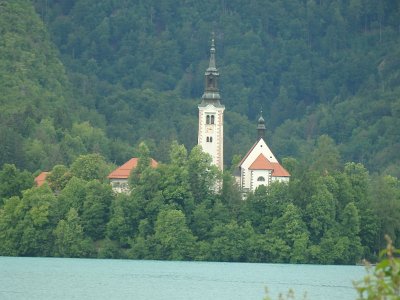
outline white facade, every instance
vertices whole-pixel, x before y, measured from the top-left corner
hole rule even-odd
[[[257,174],[253,174],[255,170],[249,170],[249,168],[260,154],[262,154],[272,162],[278,162],[277,160],[263,139],[259,139],[259,140],[248,153],[246,157],[242,161],[240,167],[240,188],[248,190],[255,190],[259,185],[263,184],[268,185],[271,181],[269,174],[264,173],[271,170],[263,170],[257,172]],[[265,183],[257,182],[257,181],[257,175],[265,177]],[[258,173],[264,171],[261,175]]]
[[[217,107],[211,104],[207,104],[209,105],[203,106],[199,105],[199,121],[198,140],[198,144],[201,145],[203,151],[211,155],[212,159],[212,163],[218,167],[222,172],[223,168],[223,125],[224,117],[223,115],[225,107],[221,105]]]
[[[225,107],[220,103],[221,98],[219,93],[218,82],[219,73],[216,67],[215,56],[215,50],[214,39],[212,39],[209,65],[205,73],[205,89],[202,98],[202,100],[198,107],[199,108],[198,143],[202,148],[203,151],[209,154],[212,158],[212,163],[218,167],[223,172],[223,133],[224,113]]]
[[[130,192],[129,184],[128,183],[128,179],[110,179],[110,183],[114,192],[117,193],[124,193],[129,194]]]
[[[288,182],[290,178],[290,174],[282,167],[262,137],[257,141],[253,146],[239,164],[236,176],[236,180],[243,193],[254,191],[260,186],[263,185],[267,186],[276,181],[283,182]]]

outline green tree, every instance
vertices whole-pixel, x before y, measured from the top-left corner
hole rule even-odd
[[[87,183],[86,188],[86,195],[85,199],[83,203],[83,208],[81,216],[81,223],[83,227],[85,234],[92,239],[95,240],[103,239],[105,235],[106,225],[109,221],[110,209],[113,197],[113,193],[110,185],[106,183],[102,185],[98,180],[94,180]]]
[[[162,194],[166,203],[185,212],[186,217],[191,217],[191,214],[194,208],[194,200],[190,189],[187,155],[187,149],[182,145],[178,145],[178,143],[174,141],[171,145],[170,156],[170,163],[162,169],[162,184],[161,186]]]
[[[195,146],[191,151],[189,157],[188,164],[188,168],[190,188],[196,203],[202,202],[212,198],[214,193],[215,184],[219,178],[218,170],[215,166],[211,164],[211,157],[207,154],[202,151],[200,146]]]
[[[247,261],[248,242],[252,237],[254,235],[254,231],[250,224],[250,222],[246,222],[242,227],[234,221],[232,221],[227,224],[219,224],[214,227],[212,231],[212,238],[211,247],[212,259],[218,261]]]
[[[38,256],[47,256],[51,255],[52,243],[51,229],[54,224],[51,223],[51,212],[50,208],[56,200],[54,195],[48,186],[45,185],[39,188],[33,188],[25,191],[22,198],[13,197],[6,201],[3,208],[0,211],[0,227],[1,231],[0,236],[0,250],[3,255]]]
[[[358,210],[354,203],[350,202],[342,211],[341,220],[341,235],[348,238],[349,242],[348,249],[346,252],[346,259],[341,263],[355,263],[359,262],[362,257],[363,253],[363,249],[361,244],[361,240],[359,236],[360,230],[360,219],[359,215]]]
[[[328,190],[324,184],[320,184],[316,192],[311,198],[309,203],[306,208],[306,218],[309,228],[311,235],[310,237],[312,241],[317,242],[324,234],[326,232],[336,224],[335,217],[336,219],[336,211],[335,200],[332,194]]]
[[[106,228],[106,235],[109,239],[113,240],[118,241],[120,246],[124,248],[128,246],[129,238],[132,238],[136,233],[138,229],[140,218],[142,215],[142,210],[136,198],[129,195],[121,194],[117,194],[113,199],[111,204],[110,213],[110,218]]]
[[[111,170],[110,166],[106,163],[105,158],[98,154],[89,154],[87,155],[82,155],[77,158],[73,163],[70,168],[71,174],[76,177],[88,181],[95,179],[102,181],[105,181],[107,176]]]
[[[15,165],[8,164],[4,164],[0,172],[0,206],[6,198],[10,198],[12,196],[17,196],[22,197],[22,191],[32,187],[33,185],[33,176],[27,171],[21,171],[16,168]]]
[[[151,164],[150,151],[146,144],[143,142],[139,144],[138,155],[138,162],[136,168],[133,169],[129,177],[129,185],[133,188],[137,185],[138,185],[140,181],[140,177],[145,170],[149,168]]]
[[[373,200],[373,206],[378,218],[380,225],[379,234],[380,246],[382,245],[382,241],[385,234],[391,236],[394,244],[400,244],[396,237],[400,234],[400,180],[391,176],[380,176],[375,179],[371,192]]]
[[[55,166],[54,166],[50,173],[50,174],[47,175],[46,180],[53,191],[58,192],[62,191],[64,189],[71,177],[71,174],[69,170],[66,166],[62,165],[57,165]]]
[[[155,225],[155,231],[154,238],[156,243],[157,257],[161,259],[179,260],[192,259],[194,256],[195,242],[196,240],[186,223],[186,219],[184,213],[179,210],[170,209],[161,211],[158,216]]]
[[[55,239],[54,243],[55,251],[55,256],[68,257],[87,257],[90,255],[91,251],[90,247],[91,245],[89,240],[85,239],[82,226],[77,211],[72,207],[67,214],[66,219],[60,220],[53,232]]]
[[[371,300],[374,299],[398,299],[400,292],[400,275],[399,271],[400,267],[400,260],[398,257],[400,251],[393,246],[392,242],[388,236],[386,238],[388,243],[386,249],[382,250],[379,255],[380,261],[369,274],[365,276],[363,280],[355,283],[355,287],[357,291],[360,300],[365,299]]]
[[[323,135],[318,138],[316,147],[312,155],[312,168],[322,174],[331,173],[339,168],[340,164],[340,155],[336,145],[332,138],[327,135]]]
[[[307,259],[306,255],[308,246],[309,238],[309,233],[305,223],[302,219],[301,211],[293,204],[288,204],[282,216],[278,218],[274,219],[271,225],[271,231],[275,236],[279,237],[284,240],[287,246],[291,248],[290,259],[290,263],[306,263]]]
[[[76,138],[79,137],[83,144],[85,148],[86,152],[93,153],[98,153],[103,156],[109,156],[109,141],[106,136],[102,129],[93,127],[89,122],[82,122],[84,123],[77,124],[77,123],[73,124],[71,131],[71,136]]]
[[[83,204],[85,200],[86,196],[86,182],[82,179],[76,177],[72,177],[70,181],[68,182],[66,186],[61,192],[58,197],[59,212],[64,214],[64,217],[68,212],[70,208],[74,208],[78,213],[78,214],[82,212],[83,208]]]

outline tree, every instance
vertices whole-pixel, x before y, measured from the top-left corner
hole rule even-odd
[[[327,135],[323,135],[318,138],[316,147],[312,155],[312,168],[322,174],[331,173],[339,168],[340,162],[340,155],[336,145],[332,138]]]
[[[331,228],[336,224],[335,220],[336,210],[335,201],[333,196],[328,190],[325,185],[320,185],[318,190],[316,192],[311,198],[309,203],[306,208],[306,217],[309,228],[311,235],[310,237],[312,241],[316,242]]]
[[[154,237],[156,244],[157,257],[161,259],[178,260],[192,259],[194,256],[195,238],[186,223],[186,219],[184,214],[181,210],[170,209],[168,210],[164,210],[159,213],[155,226],[155,232]]]
[[[287,206],[282,216],[274,219],[271,225],[270,231],[273,235],[281,238],[291,250],[290,257],[290,263],[307,263],[306,251],[308,247],[309,237],[309,233],[306,226],[305,222],[302,220],[302,216],[299,209],[295,205],[290,203]]]
[[[400,232],[400,180],[391,176],[380,176],[375,179],[371,192],[373,199],[373,207],[380,223],[379,234],[380,246],[382,245],[382,241],[385,234],[391,236],[394,244],[400,244],[397,238],[396,238]]]
[[[83,208],[81,216],[81,223],[83,227],[85,235],[89,237],[94,240],[103,239],[105,235],[106,225],[108,223],[110,215],[110,208],[112,201],[113,197],[113,193],[110,185],[106,183],[102,185],[98,180],[94,180],[87,183],[86,188],[86,196],[83,204]]]
[[[111,204],[110,213],[110,218],[106,228],[106,235],[109,239],[113,240],[118,241],[119,245],[124,248],[128,246],[129,239],[133,237],[137,232],[139,224],[140,219],[142,215],[142,209],[139,204],[136,197],[132,197],[128,195],[122,194],[117,194],[113,199]]]
[[[86,188],[87,182],[84,180],[76,177],[72,177],[64,188],[59,195],[57,199],[57,204],[56,202],[57,207],[56,211],[59,215],[60,219],[63,219],[70,209],[70,208],[74,208],[80,215],[83,210],[83,205],[86,198]]]
[[[106,163],[105,158],[98,154],[89,154],[85,155],[82,155],[77,158],[70,167],[71,175],[76,177],[88,181],[95,179],[102,181],[105,181],[106,177],[111,170],[110,166]]]
[[[250,240],[254,234],[254,231],[250,224],[250,222],[246,222],[243,226],[238,225],[236,221],[232,221],[227,224],[218,224],[213,228],[212,233],[211,252],[212,254],[211,259],[219,261],[247,261],[247,256],[248,240]]]
[[[10,198],[12,196],[17,196],[22,197],[22,191],[32,187],[33,185],[33,176],[27,171],[21,171],[16,168],[15,165],[8,164],[4,164],[0,172],[0,206],[6,198]]]
[[[345,164],[344,173],[350,182],[352,194],[352,198],[359,212],[360,222],[360,236],[362,245],[367,246],[364,252],[368,255],[374,255],[374,252],[378,251],[380,245],[377,245],[377,240],[379,229],[379,222],[375,208],[376,207],[371,196],[372,195],[371,188],[370,177],[366,168],[361,164],[352,162]],[[380,195],[377,199],[381,200]]]
[[[375,299],[398,299],[400,292],[400,275],[399,271],[400,267],[400,260],[398,257],[400,251],[393,246],[392,242],[388,236],[386,236],[387,242],[387,248],[381,251],[379,256],[380,260],[378,263],[369,274],[365,276],[363,280],[355,283],[355,287],[361,300],[366,299],[370,300]]]
[[[360,219],[357,208],[353,202],[351,202],[342,210],[341,221],[341,236],[347,237],[349,241],[348,249],[346,252],[346,257],[347,259],[342,262],[344,263],[355,263],[359,262],[363,254],[363,249],[361,244],[361,240],[359,236],[360,230]]]
[[[46,180],[53,191],[57,192],[61,192],[65,187],[72,176],[69,170],[66,166],[62,165],[57,165],[55,166],[54,166],[51,172],[47,175]]]
[[[143,142],[139,144],[138,155],[138,162],[136,168],[133,169],[129,177],[129,185],[133,188],[137,185],[138,185],[140,181],[140,177],[145,170],[149,168],[150,168],[151,162],[150,153],[149,149],[146,144]]]
[[[162,183],[160,187],[163,196],[166,203],[185,212],[187,218],[190,218],[194,207],[194,203],[193,196],[190,189],[189,178],[187,163],[187,149],[182,145],[178,145],[175,141],[171,144],[170,157],[170,163],[161,169]]]
[[[51,223],[51,212],[50,207],[55,203],[55,196],[47,185],[37,188],[33,188],[25,191],[22,198],[12,197],[5,202],[4,206],[0,211],[0,250],[3,255],[38,256],[47,256],[51,255],[52,243],[51,229],[54,224]]]
[[[89,122],[84,122],[79,124],[74,123],[71,130],[71,136],[77,138],[75,137],[79,137],[83,144],[85,148],[86,152],[93,153],[97,153],[104,156],[109,156],[109,147],[108,145],[109,141],[106,136],[102,129],[93,127]]]
[[[56,256],[67,257],[88,257],[91,252],[90,245],[90,241],[85,239],[83,231],[83,228],[80,223],[80,219],[77,212],[74,208],[71,208],[67,214],[66,219],[60,220],[53,232],[55,239],[54,244],[55,248],[54,252]]]
[[[202,151],[200,146],[195,146],[190,153],[188,163],[188,168],[190,188],[194,197],[195,203],[199,203],[206,200],[211,199],[213,194],[216,183],[219,178],[218,170],[215,166],[211,164],[211,157],[207,154]]]

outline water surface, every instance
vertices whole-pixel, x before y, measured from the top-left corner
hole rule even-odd
[[[285,293],[291,288],[295,291],[296,299],[302,299],[304,293],[307,292],[307,299],[339,299],[344,300],[356,299],[356,294],[351,281],[361,279],[365,273],[364,268],[359,266],[332,266],[310,265],[230,263],[200,262],[182,262],[82,259],[42,258],[26,258],[0,257],[0,299],[109,299],[128,299],[143,300],[153,299],[157,300],[166,299],[215,299],[222,300],[249,299],[262,300],[265,295],[264,289],[267,285],[271,295],[276,299],[279,293]]]

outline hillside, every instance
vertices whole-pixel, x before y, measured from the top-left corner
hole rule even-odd
[[[0,242],[0,255],[122,258],[143,259],[344,264],[353,264],[365,257],[374,260],[383,244],[383,234],[389,234],[397,246],[400,242],[400,180],[390,175],[400,176],[400,87],[400,7],[395,1],[356,0],[344,1],[220,1],[113,1],[0,0]],[[227,172],[221,174],[196,144],[198,104],[203,90],[203,77],[208,61],[211,31],[215,33],[222,100],[226,107],[224,156],[227,167],[247,151],[255,139],[255,122],[262,107],[268,131],[267,142],[291,175],[290,183],[261,186],[244,201],[233,177]],[[130,195],[113,193],[107,174],[131,156],[139,156],[139,164],[129,178]],[[52,171],[42,187],[33,186],[34,175],[41,170]],[[159,162],[157,169],[146,165],[151,156]],[[222,180],[222,190],[214,189],[216,180]]]
[[[274,1],[202,1],[145,1],[78,0],[65,2],[53,0],[21,0],[2,4],[1,25],[2,36],[0,73],[1,79],[1,143],[0,163],[14,163],[29,170],[48,169],[58,163],[70,164],[81,153],[99,152],[113,162],[121,163],[134,153],[133,147],[145,139],[156,159],[167,161],[167,150],[171,141],[176,139],[190,149],[195,145],[197,129],[197,104],[203,91],[203,76],[207,62],[211,32],[215,32],[217,47],[217,62],[221,75],[221,93],[226,106],[225,163],[229,165],[234,154],[243,155],[254,140],[254,124],[261,108],[267,122],[269,143],[278,157],[292,156],[305,161],[320,135],[326,134],[333,138],[339,149],[342,161],[362,162],[370,171],[400,176],[399,162],[400,64],[400,8],[396,1]]]

